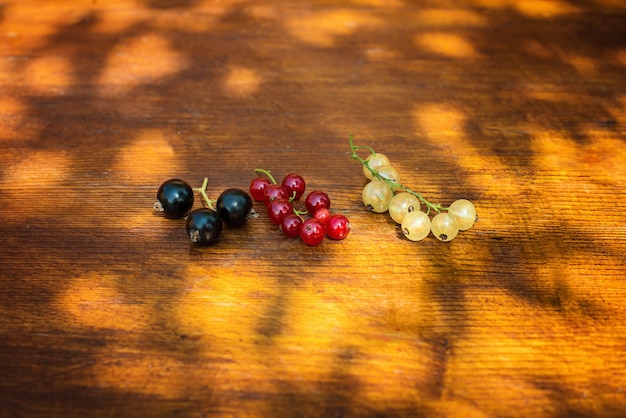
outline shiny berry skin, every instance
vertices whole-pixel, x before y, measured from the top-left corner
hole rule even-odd
[[[289,198],[295,200],[299,199],[304,194],[306,186],[305,180],[300,175],[291,173],[293,174],[288,174],[283,178],[282,183],[283,188],[287,191]]]
[[[318,209],[323,208],[330,209],[331,201],[327,194],[321,191],[312,191],[306,196],[305,201],[305,206],[307,210],[310,214],[314,214]]]
[[[281,231],[288,237],[296,238],[300,235],[300,231],[303,221],[301,217],[293,213],[286,216],[283,220],[280,226]]]
[[[319,245],[323,240],[325,236],[325,228],[316,218],[310,218],[304,221],[300,229],[300,236],[303,242],[308,245],[313,246]]]
[[[276,199],[271,202],[270,203],[267,208],[268,216],[271,222],[277,225],[280,225],[286,216],[293,213],[293,207],[291,203],[286,199],[279,198],[281,199]]]
[[[258,177],[253,180],[250,185],[249,189],[251,197],[256,201],[260,202],[264,200],[265,190],[273,183],[266,177]]]
[[[187,232],[192,242],[199,244],[208,245],[217,242],[223,228],[223,223],[221,218],[217,212],[208,208],[200,208],[191,212],[187,218],[186,225]]]
[[[313,215],[321,224],[326,225],[331,216],[331,213],[329,209],[325,208],[319,208],[321,209],[317,209]]]
[[[336,240],[342,240],[347,236],[351,229],[351,225],[347,217],[340,214],[336,214],[331,216],[326,225],[326,235],[330,238]]]
[[[171,179],[164,182],[159,188],[157,194],[157,201],[154,206],[154,209],[163,212],[168,218],[182,218],[190,211],[193,206],[194,200],[194,193],[192,187],[184,181],[179,179]]]
[[[243,190],[235,188],[231,188],[222,192],[218,198],[216,204],[216,209],[225,224],[231,227],[237,227],[243,225],[247,220],[251,212],[253,205],[252,198]]]
[[[289,199],[290,196],[288,195],[286,190],[281,185],[273,184],[266,188],[263,202],[267,207],[273,200],[280,199]]]

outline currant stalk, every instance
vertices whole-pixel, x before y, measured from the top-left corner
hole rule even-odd
[[[371,167],[366,159],[361,158],[358,154],[357,150],[365,149],[369,151],[371,156],[376,155],[376,153],[372,147],[368,146],[362,146],[354,145],[352,133],[351,135],[350,133],[349,140],[351,151],[351,159],[354,159],[358,161],[377,179],[386,183],[392,190],[399,189],[414,196],[427,207],[426,214],[430,214],[430,209],[438,213],[449,210],[449,208],[445,207],[438,203],[432,203],[423,197],[420,193],[416,192],[405,186],[394,181],[388,179],[383,176],[375,169]]]
[[[263,174],[266,176],[267,176],[272,183],[272,184],[276,185],[277,183],[277,182],[269,170],[266,170],[258,168],[254,170],[256,174],[257,173]]]
[[[208,178],[205,177],[203,181],[202,186],[199,188],[194,188],[193,190],[200,193],[204,200],[204,201],[209,209],[214,210],[216,210],[215,209],[213,205],[216,201],[209,198],[206,192],[206,191],[208,184]]]

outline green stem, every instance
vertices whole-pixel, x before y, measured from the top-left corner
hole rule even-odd
[[[265,175],[269,178],[272,183],[273,184],[277,184],[276,180],[275,179],[272,175],[270,171],[268,170],[260,169],[258,168],[254,170],[256,173],[260,173]]]
[[[355,146],[353,140],[353,135],[350,133],[349,140],[351,151],[351,158],[358,161],[371,172],[374,177],[381,181],[383,181],[393,190],[398,189],[408,193],[418,198],[419,201],[424,204],[427,208],[426,214],[429,214],[431,209],[438,213],[439,213],[443,210],[448,210],[449,208],[437,203],[432,203],[426,199],[420,194],[403,185],[388,179],[380,175],[378,171],[370,166],[367,160],[360,157],[357,152],[360,149],[366,149],[370,151],[370,156],[367,158],[376,154],[374,150],[368,146]]]
[[[297,210],[294,206],[293,211],[293,213],[299,217],[304,221],[304,215],[308,214],[308,211],[303,211]]]
[[[202,185],[200,188],[194,188],[193,190],[198,192],[202,195],[203,199],[209,209],[215,210],[213,203],[217,201],[211,200],[208,196],[206,192],[206,191],[208,184],[208,178],[204,178]]]

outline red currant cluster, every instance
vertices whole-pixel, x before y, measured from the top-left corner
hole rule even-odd
[[[325,192],[316,190],[307,194],[304,200],[305,211],[301,211],[295,208],[293,202],[300,199],[304,195],[306,186],[305,180],[299,174],[287,174],[279,185],[270,172],[266,170],[258,169],[254,172],[265,175],[255,178],[250,185],[250,194],[255,201],[263,202],[267,208],[268,217],[273,224],[279,225],[281,231],[288,237],[300,237],[305,244],[313,246],[320,244],[325,237],[336,240],[342,240],[348,235],[351,226],[347,217],[341,214],[331,214],[330,209],[331,202],[329,197]],[[311,216],[305,219],[306,214]]]
[[[158,190],[154,210],[163,213],[166,217],[176,219],[186,217],[186,230],[191,241],[198,244],[212,244],[217,241],[222,231],[224,223],[230,227],[238,227],[243,225],[250,217],[255,216],[252,199],[246,192],[240,189],[232,188],[223,191],[215,202],[207,197],[206,190],[209,179],[205,178],[201,188],[194,189],[185,181],[178,179],[170,179],[161,184]],[[201,194],[207,207],[198,208],[192,211],[195,191]]]

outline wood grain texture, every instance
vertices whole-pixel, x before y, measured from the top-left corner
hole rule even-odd
[[[264,416],[269,417],[619,417],[626,411],[626,133],[626,7],[622,1],[353,0],[349,1],[146,0],[66,1],[7,0],[0,5],[0,417]],[[354,227],[346,240],[311,247],[285,237],[267,220],[265,208],[242,229],[226,229],[217,247],[194,247],[186,237],[182,221],[167,220],[152,212],[157,187],[166,179],[179,176],[198,187],[206,175],[212,197],[227,187],[247,188],[258,166],[279,176],[295,171],[307,178],[309,190],[322,189],[332,197],[334,210],[348,215]],[[385,153],[400,171],[404,183],[443,205],[464,197],[475,202],[481,221],[446,245],[431,237],[419,243],[407,242],[389,216],[369,214],[359,200],[365,180],[347,145],[350,132],[358,143]]]

